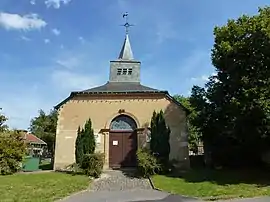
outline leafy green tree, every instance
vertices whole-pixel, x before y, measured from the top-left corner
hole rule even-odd
[[[2,132],[6,130],[8,128],[6,124],[4,123],[8,120],[7,117],[0,113],[0,132]],[[0,108],[0,112],[2,109],[3,108]]]
[[[55,110],[51,110],[47,115],[43,110],[39,110],[39,115],[31,120],[29,131],[47,143],[48,149],[49,151],[53,153],[54,151],[55,138],[56,134],[57,122],[57,111]]]
[[[226,25],[219,27],[215,27],[214,31],[215,41],[212,51],[212,62],[218,75],[210,77],[204,89],[196,86],[192,89],[191,103],[198,115],[194,121],[194,125],[199,129],[202,134],[202,138],[209,152],[211,152],[214,163],[226,165],[234,163],[249,164],[259,163],[261,153],[269,149],[270,129],[270,70],[270,54],[269,50],[270,44],[270,7],[259,8],[258,14],[253,16],[244,15],[235,20],[229,20]]]
[[[23,158],[26,152],[26,148],[25,144],[23,140],[23,136],[21,133],[14,131],[7,131],[3,132],[0,132],[0,175],[5,175],[12,174],[20,170],[20,166],[23,160]]]
[[[190,113],[187,117],[187,123],[189,135],[188,137],[189,147],[190,150],[196,153],[198,152],[198,147],[200,142],[201,134],[197,129],[192,123],[192,121],[196,118],[197,114],[197,113],[192,106],[190,102],[190,98],[189,97],[185,97],[181,95],[175,95],[174,98],[179,102],[187,109],[191,112]]]
[[[153,154],[157,155],[157,157],[161,164],[165,165],[167,164],[169,160],[170,148],[170,142],[169,144],[170,136],[170,130],[168,126],[166,124],[163,111],[162,110],[158,113],[157,114],[154,110],[151,121],[151,132],[150,149]]]

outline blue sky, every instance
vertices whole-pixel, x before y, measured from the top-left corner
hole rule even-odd
[[[199,0],[195,1],[185,0],[100,0],[96,1],[82,0],[0,0],[0,7],[0,77],[0,106],[9,118],[8,125],[14,128],[27,129],[31,118],[37,115],[39,109],[49,110],[63,99],[67,97],[71,91],[87,89],[107,82],[109,74],[109,61],[117,58],[124,39],[125,31],[120,25],[124,23],[122,15],[125,11],[129,12],[129,22],[136,25],[130,30],[130,38],[135,59],[140,60],[142,64],[142,84],[168,91],[173,95],[178,94],[188,95],[193,85],[203,85],[206,81],[208,76],[214,73],[214,69],[211,65],[210,53],[213,43],[213,28],[217,25],[224,25],[229,18],[235,18],[242,14],[255,14],[259,6],[265,6],[269,0]]]

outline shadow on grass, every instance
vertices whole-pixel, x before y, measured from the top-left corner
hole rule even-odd
[[[55,170],[55,172],[56,172],[72,175],[72,176],[79,175],[84,175],[86,174],[82,171],[78,171],[64,170]]]
[[[165,176],[173,178],[181,178],[188,182],[196,183],[201,182],[211,182],[220,185],[228,185],[244,183],[245,184],[254,184],[260,187],[270,186],[270,178],[269,171],[266,170],[261,168],[248,168],[226,169],[212,169],[204,167],[196,167],[184,172],[175,171],[167,174]]]

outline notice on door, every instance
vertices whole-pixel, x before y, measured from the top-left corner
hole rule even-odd
[[[113,145],[115,146],[118,145],[118,141],[113,141]]]

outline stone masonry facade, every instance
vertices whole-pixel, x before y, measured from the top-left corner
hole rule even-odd
[[[111,121],[121,113],[129,116],[136,121],[138,128],[142,128],[146,125],[150,123],[153,112],[163,110],[164,112],[166,122],[171,129],[170,146],[171,146],[170,159],[177,160],[179,168],[189,168],[188,135],[186,117],[186,111],[163,94],[157,94],[153,95],[145,93],[140,94],[133,93],[131,94],[118,95],[110,94],[82,95],[78,95],[70,99],[58,109],[59,114],[58,119],[56,137],[55,154],[54,169],[61,169],[75,162],[75,143],[77,135],[77,130],[79,126],[83,127],[86,120],[91,118],[93,127],[97,140],[96,151],[101,152],[105,154],[105,160],[104,169],[109,169],[109,133],[108,131]],[[139,141],[138,146],[143,143]],[[107,132],[102,132],[105,128]],[[143,140],[139,136],[138,140]],[[142,135],[138,132],[138,136]]]

